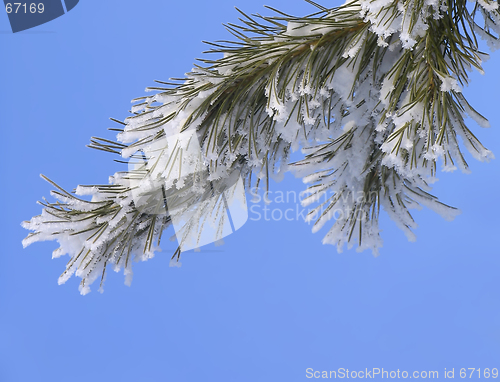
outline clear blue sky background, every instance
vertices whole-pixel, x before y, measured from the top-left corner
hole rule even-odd
[[[0,275],[0,382],[119,381],[123,382],[262,381],[305,381],[307,368],[318,370],[381,368],[388,370],[434,370],[455,369],[455,379],[460,368],[500,368],[500,277],[498,197],[500,160],[483,165],[468,157],[473,174],[440,174],[434,191],[444,201],[464,211],[454,222],[447,222],[428,210],[416,212],[418,241],[411,244],[387,217],[382,218],[384,246],[378,258],[351,250],[338,255],[333,247],[320,244],[326,228],[314,235],[303,221],[248,221],[238,232],[226,238],[224,247],[208,247],[212,252],[186,253],[181,269],[167,267],[174,245],[168,241],[153,260],[135,265],[133,286],[125,287],[122,274],[109,273],[104,294],[94,292],[82,298],[77,289],[79,279],[73,278],[62,287],[56,284],[68,258],[50,260],[56,242],[39,243],[22,250],[21,241],[27,233],[19,224],[42,211],[35,201],[49,195],[51,186],[38,177],[42,172],[69,190],[79,184],[106,183],[109,175],[123,168],[112,160],[114,156],[85,148],[91,135],[113,137],[109,117],[126,118],[131,99],[145,94],[143,89],[155,80],[182,76],[206,47],[200,41],[228,38],[220,23],[238,21],[234,5],[250,13],[267,13],[261,0],[163,1],[81,1],[71,12],[47,24],[12,35],[5,12],[0,12],[0,121],[4,154],[0,189],[2,201]],[[494,153],[500,157],[499,53],[485,64],[486,76],[472,75],[472,85],[463,92],[491,120],[492,129],[482,130],[471,121],[470,126]],[[315,11],[310,5],[300,1],[269,0],[267,4],[300,16]],[[302,181],[289,176],[273,189],[302,191]]]

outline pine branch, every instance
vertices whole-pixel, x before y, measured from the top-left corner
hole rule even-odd
[[[481,63],[488,55],[479,50],[476,34],[484,38],[492,49],[499,48],[500,16],[497,2],[478,0],[470,10],[463,1],[448,0],[372,1],[354,0],[340,7],[329,9],[310,1],[320,11],[305,17],[293,17],[279,11],[272,17],[247,15],[241,11],[241,25],[225,25],[237,40],[211,43],[209,53],[224,56],[216,59],[204,58],[184,79],[156,82],[162,85],[148,88],[154,95],[137,98],[128,118],[122,123],[116,142],[101,138],[92,138],[89,147],[121,155],[129,163],[129,170],[114,174],[109,185],[78,186],[76,194],[93,196],[90,201],[78,198],[51,182],[58,190],[52,194],[58,201],[54,203],[44,202],[42,214],[22,224],[33,232],[22,243],[57,239],[61,245],[53,257],[68,253],[71,259],[59,281],[63,284],[73,273],[82,278],[81,292],[86,293],[94,280],[101,276],[101,289],[108,264],[125,269],[128,283],[131,279],[131,259],[150,259],[158,248],[163,230],[174,224],[179,247],[172,257],[171,265],[177,265],[182,251],[205,244],[207,227],[211,228],[210,241],[220,240],[229,229],[228,208],[245,194],[240,179],[250,188],[253,173],[256,186],[282,176],[285,171],[292,170],[309,184],[303,205],[317,204],[307,217],[315,221],[313,231],[319,230],[330,220],[335,220],[322,242],[336,245],[338,252],[357,243],[359,251],[369,248],[376,254],[382,245],[378,223],[381,206],[412,241],[416,238],[412,230],[417,226],[408,210],[424,205],[451,220],[459,211],[442,203],[429,193],[440,160],[444,171],[469,170],[456,136],[476,159],[483,161],[494,158],[466,126],[465,119],[468,115],[486,128],[488,121],[470,105],[460,91],[469,81],[467,71],[473,68],[482,72]],[[305,159],[289,164],[290,152],[303,147]],[[475,22],[480,14],[484,27]]]

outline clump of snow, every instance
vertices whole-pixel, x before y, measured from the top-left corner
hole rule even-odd
[[[441,91],[446,92],[453,91],[457,92],[461,92],[462,91],[456,79],[450,76],[440,76],[440,78],[442,82],[440,88]]]

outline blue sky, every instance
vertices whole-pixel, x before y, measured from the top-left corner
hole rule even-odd
[[[185,254],[182,268],[167,267],[175,245],[165,241],[162,252],[148,262],[135,264],[132,287],[124,286],[122,274],[109,273],[103,295],[94,291],[83,298],[77,291],[79,279],[73,278],[61,287],[56,284],[68,258],[50,260],[56,242],[38,243],[23,250],[20,241],[28,234],[19,224],[41,212],[35,201],[48,196],[51,186],[38,177],[41,172],[69,190],[80,184],[106,183],[109,175],[123,168],[110,155],[85,148],[91,136],[113,137],[111,117],[125,119],[131,99],[144,95],[144,88],[159,80],[182,76],[206,47],[200,40],[212,41],[229,37],[220,23],[238,21],[234,5],[249,13],[271,13],[258,1],[193,1],[188,3],[153,0],[96,2],[82,0],[71,12],[51,22],[21,33],[11,34],[6,13],[0,12],[0,45],[2,53],[0,76],[0,118],[4,151],[1,198],[4,204],[1,231],[3,245],[0,258],[0,382],[120,381],[124,382],[203,381],[305,381],[307,368],[322,370],[379,368],[384,370],[433,371],[455,370],[456,379],[461,368],[500,368],[500,269],[498,208],[499,160],[480,164],[467,155],[473,174],[441,173],[433,191],[441,200],[463,210],[452,223],[425,209],[414,214],[419,224],[416,243],[410,243],[385,215],[381,220],[384,244],[379,257],[353,250],[337,254],[334,247],[320,244],[325,228],[314,235],[304,221],[249,221],[220,247],[209,246],[205,252]],[[470,120],[473,131],[498,157],[500,153],[500,122],[498,100],[500,55],[496,54],[484,65],[486,75],[473,74],[471,85],[463,91],[473,105],[489,118],[492,128],[483,130]],[[292,14],[301,15],[315,11],[308,3],[271,0],[267,4]],[[282,183],[272,184],[273,190],[302,190],[304,185],[289,174]]]

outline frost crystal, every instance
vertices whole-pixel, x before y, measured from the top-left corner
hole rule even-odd
[[[338,252],[357,244],[358,250],[371,249],[376,255],[382,243],[378,221],[381,206],[413,242],[416,225],[408,209],[426,206],[450,220],[459,212],[429,194],[430,184],[436,181],[436,164],[441,161],[444,171],[469,171],[456,136],[476,159],[483,161],[494,158],[465,125],[465,116],[470,116],[482,127],[489,126],[487,120],[468,103],[460,90],[468,81],[467,71],[474,68],[482,72],[481,64],[487,56],[479,51],[474,34],[484,38],[493,50],[499,47],[500,18],[497,1],[478,0],[471,12],[464,2],[441,0],[355,0],[333,9],[320,8],[320,12],[307,17],[247,17],[245,27],[228,26],[241,41],[216,46],[212,51],[224,54],[221,59],[207,60],[187,74],[185,82],[147,89],[158,93],[134,100],[133,114],[124,121],[117,142],[93,138],[91,147],[121,155],[130,161],[129,169],[112,175],[109,185],[77,186],[76,195],[91,196],[91,200],[82,199],[53,184],[55,203],[43,202],[43,212],[22,225],[33,232],[22,242],[25,246],[37,241],[57,239],[61,247],[53,252],[54,259],[68,253],[71,259],[58,282],[63,283],[74,274],[82,278],[80,293],[88,293],[92,282],[101,276],[101,289],[108,264],[116,271],[124,269],[127,285],[132,281],[132,260],[143,261],[152,258],[164,231],[172,225],[180,247],[172,257],[171,266],[180,266],[179,258],[182,251],[220,240],[245,222],[245,214],[231,214],[235,206],[245,212],[245,191],[254,183],[268,185],[269,178],[280,179],[289,169],[309,184],[302,204],[313,207],[306,220],[314,221],[313,232],[319,231],[329,223],[323,243],[336,245]],[[301,161],[289,163],[290,153],[301,148],[305,156]],[[484,27],[475,22],[477,15],[482,15]]]

